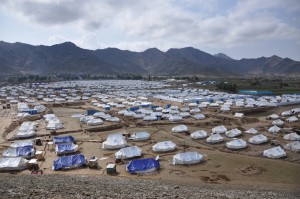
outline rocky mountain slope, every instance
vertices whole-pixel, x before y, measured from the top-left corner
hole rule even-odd
[[[161,75],[188,75],[211,76],[234,76],[257,75],[291,75],[300,74],[300,62],[294,61],[288,58],[281,58],[277,56],[267,57],[263,57],[255,59],[247,59],[235,60],[223,54],[212,55],[197,49],[190,47],[179,49],[173,49],[163,52],[155,48],[148,49],[143,52],[135,52],[113,48],[93,50],[83,49],[70,42],[49,46],[36,46],[20,43],[9,43],[0,41],[0,74],[4,75],[39,74],[70,73],[84,73],[110,75],[122,74]]]

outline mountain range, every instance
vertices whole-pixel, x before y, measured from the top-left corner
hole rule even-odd
[[[148,49],[143,52],[135,52],[113,48],[90,50],[81,48],[70,42],[63,43],[50,46],[41,45],[37,46],[21,43],[8,43],[0,40],[0,74],[5,75],[49,74],[60,73],[83,73],[109,75],[126,74],[153,75],[193,75],[206,76],[225,77],[246,76],[277,75],[300,75],[300,62],[292,60],[288,58],[282,58],[275,55],[271,57],[262,57],[254,59],[245,59],[235,60],[222,53],[212,55],[195,48],[189,47],[178,49],[172,48],[165,52],[163,52],[156,48],[152,48]]]

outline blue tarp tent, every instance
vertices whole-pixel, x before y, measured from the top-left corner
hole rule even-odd
[[[131,174],[136,173],[143,173],[152,172],[160,168],[160,165],[158,161],[152,158],[147,158],[145,159],[133,160],[126,166],[126,170]]]
[[[86,165],[86,159],[84,155],[80,154],[79,155],[75,155],[65,156],[59,158],[55,160],[54,159],[53,170],[58,170],[68,168],[74,168],[79,167],[83,165]]]
[[[56,147],[56,152],[58,155],[62,154],[66,154],[76,152],[78,150],[78,146],[72,143],[63,143],[61,144],[57,144]]]
[[[73,143],[75,142],[75,138],[72,136],[57,136],[53,138],[54,142],[54,144],[67,143]]]
[[[31,153],[35,150],[33,150],[33,146],[25,146],[21,147],[18,147],[16,148],[16,152],[17,156],[21,157],[26,156],[32,157],[30,156],[34,155]]]

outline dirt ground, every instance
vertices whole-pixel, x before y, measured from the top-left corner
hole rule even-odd
[[[262,151],[273,147],[270,142],[260,145],[253,145],[248,143],[248,147],[240,150],[232,150],[225,147],[226,142],[232,140],[224,135],[225,142],[218,144],[210,144],[205,142],[206,139],[194,140],[189,137],[189,134],[197,130],[206,130],[209,134],[212,128],[218,125],[223,125],[228,129],[238,128],[243,131],[253,127],[261,133],[265,134],[270,140],[275,139],[279,141],[282,146],[289,142],[283,139],[283,136],[294,129],[300,129],[300,122],[292,123],[285,123],[284,130],[277,135],[273,135],[267,131],[272,125],[272,120],[266,120],[265,116],[275,113],[279,114],[283,111],[292,109],[300,106],[278,107],[263,113],[252,114],[241,119],[234,118],[234,111],[223,113],[219,111],[219,108],[204,108],[200,110],[207,118],[203,120],[185,119],[179,122],[160,121],[148,122],[120,117],[124,119],[120,128],[113,130],[104,130],[115,124],[111,122],[104,122],[102,130],[90,132],[85,130],[88,126],[80,123],[78,118],[71,118],[71,115],[78,113],[84,113],[86,108],[92,107],[87,103],[84,107],[62,107],[52,108],[53,112],[63,121],[65,128],[59,131],[61,133],[68,132],[64,135],[71,135],[75,137],[81,153],[88,159],[92,156],[98,157],[98,162],[101,168],[97,169],[92,169],[86,168],[61,171],[52,171],[53,161],[58,157],[54,151],[48,146],[46,140],[52,140],[51,135],[49,138],[49,131],[45,129],[45,122],[40,119],[37,135],[45,141],[42,146],[37,146],[37,150],[41,150],[45,151],[45,161],[39,161],[40,168],[47,174],[106,176],[106,165],[115,161],[114,154],[119,150],[108,150],[102,149],[102,143],[110,133],[128,133],[142,131],[148,131],[151,135],[151,140],[135,142],[133,141],[128,141],[128,146],[138,146],[142,148],[143,154],[142,158],[159,156],[161,167],[157,174],[143,176],[131,175],[125,170],[126,164],[131,160],[124,160],[122,164],[117,165],[118,176],[135,179],[137,178],[146,179],[161,179],[178,183],[186,184],[205,183],[213,184],[246,185],[256,186],[265,185],[269,186],[273,185],[285,187],[296,188],[300,183],[300,154],[285,150],[288,157],[281,159],[269,159],[262,156]],[[193,165],[172,165],[171,161],[174,154],[186,151],[196,151],[204,155],[204,161],[199,164]],[[176,150],[171,152],[163,153],[155,153],[150,149],[154,144],[160,141],[166,141],[170,140],[177,144]],[[2,133],[5,129],[12,121],[12,111],[4,110],[0,110],[0,132]],[[188,125],[189,133],[172,133],[171,128],[180,124]],[[5,150],[5,145],[12,143],[4,140],[0,135],[1,151]],[[252,135],[244,133],[239,137],[247,141]],[[154,99],[153,103],[165,107],[166,103]],[[117,116],[116,112],[121,109],[114,108],[109,112]],[[7,137],[12,139],[16,129],[9,133]],[[26,170],[19,173],[25,175],[30,174],[30,170]],[[170,103],[182,107],[185,104],[177,103]]]

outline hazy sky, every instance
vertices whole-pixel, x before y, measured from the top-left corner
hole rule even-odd
[[[94,49],[113,47],[135,51],[143,51],[148,48],[155,47],[163,51],[173,48],[178,48],[191,46],[212,54],[222,52],[236,59],[244,58],[255,58],[263,56],[271,56],[275,54],[282,57],[288,57],[300,61],[300,0],[174,0],[0,0],[0,40],[8,42],[21,42],[36,45],[50,45],[70,41],[83,48]]]

